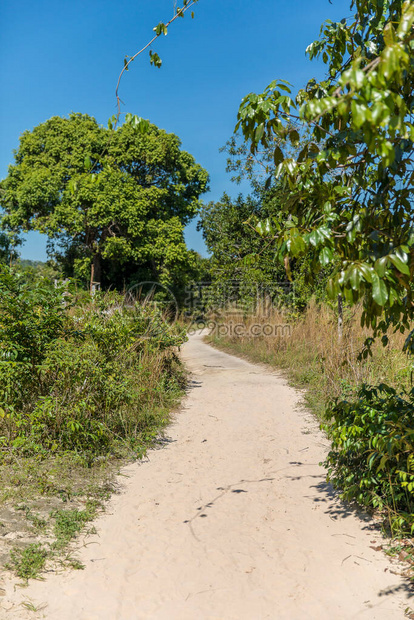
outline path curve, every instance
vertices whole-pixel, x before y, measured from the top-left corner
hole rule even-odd
[[[384,555],[373,549],[379,539],[369,520],[361,520],[337,501],[325,481],[320,463],[328,447],[313,418],[298,407],[299,396],[279,374],[218,351],[203,343],[200,335],[194,335],[184,347],[183,357],[192,372],[191,389],[169,432],[170,442],[162,449],[152,451],[147,462],[129,466],[125,492],[113,498],[106,514],[97,521],[98,536],[80,554],[86,570],[48,576],[46,582],[32,582],[28,589],[13,591],[11,581],[3,605],[9,610],[5,618],[45,617],[51,620],[291,620],[402,619],[409,603],[407,587]],[[23,599],[48,605],[41,614],[23,612],[18,603]]]

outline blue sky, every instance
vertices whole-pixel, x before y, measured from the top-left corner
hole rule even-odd
[[[322,78],[324,66],[305,57],[305,47],[318,36],[321,23],[326,19],[337,20],[350,15],[349,0],[276,0],[198,0],[193,21],[188,15],[172,24],[167,37],[159,38],[153,48],[163,59],[162,69],[150,68],[147,53],[137,59],[123,78],[120,95],[125,103],[123,111],[139,115],[181,138],[184,149],[190,152],[211,174],[210,193],[203,196],[206,201],[219,199],[224,190],[234,196],[240,191],[225,172],[225,156],[218,151],[232,134],[240,101],[248,92],[260,92],[275,78],[287,79],[298,89],[311,77]],[[115,85],[125,54],[132,55],[150,39],[154,26],[160,21],[166,22],[173,14],[174,0],[88,0],[61,0],[57,3],[46,0],[3,0],[0,9],[0,64],[2,91],[0,110],[2,125],[0,136],[0,178],[5,177],[21,133],[56,115],[68,115],[71,111],[88,113],[104,124],[115,111]],[[46,258],[45,239],[36,233],[30,233],[21,253],[23,258],[42,260]],[[204,243],[193,222],[185,231],[188,246],[204,253]]]

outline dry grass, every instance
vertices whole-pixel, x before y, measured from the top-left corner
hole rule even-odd
[[[346,310],[342,338],[338,337],[337,318],[334,310],[326,305],[318,306],[312,302],[303,315],[297,316],[274,309],[266,316],[250,316],[244,319],[238,314],[226,313],[225,318],[216,319],[216,327],[208,338],[217,346],[248,357],[253,360],[268,363],[275,367],[285,369],[294,385],[307,388],[306,401],[316,413],[322,414],[327,400],[354,392],[363,383],[374,385],[383,382],[397,388],[405,388],[411,386],[411,367],[409,359],[402,351],[405,336],[399,333],[389,334],[390,342],[386,348],[379,342],[373,346],[373,356],[365,360],[357,359],[365,340],[372,333],[360,325],[361,309]],[[252,335],[252,331],[261,332],[266,325],[272,326],[273,335]],[[241,336],[235,334],[235,325],[243,325]],[[269,326],[265,331],[272,331]]]

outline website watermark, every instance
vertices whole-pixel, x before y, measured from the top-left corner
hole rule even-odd
[[[224,322],[211,320],[203,321],[192,321],[187,334],[192,335],[200,331],[208,330],[208,335],[212,335],[217,337],[244,338],[290,338],[292,331],[292,326],[288,323],[254,323],[248,324],[231,320]]]

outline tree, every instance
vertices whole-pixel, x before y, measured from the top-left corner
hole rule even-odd
[[[8,230],[6,231],[0,231],[0,263],[10,264],[18,258],[19,254],[17,250],[17,246],[21,245],[22,241],[17,234],[13,231]]]
[[[407,329],[414,314],[413,293],[411,283],[414,272],[413,200],[414,164],[414,60],[414,4],[401,1],[351,0],[354,17],[335,23],[327,22],[322,26],[320,38],[307,48],[310,58],[321,57],[328,70],[327,78],[319,83],[312,80],[293,98],[290,84],[282,80],[272,82],[261,95],[249,94],[239,108],[237,130],[241,130],[253,153],[261,146],[272,146],[277,177],[285,193],[284,207],[287,217],[284,222],[276,222],[270,218],[260,223],[258,232],[275,240],[277,254],[283,259],[302,256],[313,248],[313,272],[330,264],[335,254],[338,265],[328,283],[328,292],[333,299],[340,292],[349,304],[361,300],[364,306],[363,321],[378,333],[387,329],[390,324],[402,330]],[[305,128],[310,132],[309,138],[297,157],[286,156],[284,145],[298,143]],[[407,344],[414,341],[410,334]]]
[[[231,180],[239,185],[243,181],[249,181],[253,193],[244,198],[241,194],[233,201],[225,192],[220,201],[210,203],[201,209],[198,227],[203,232],[203,236],[210,253],[211,274],[215,283],[237,281],[239,286],[256,287],[277,291],[278,295],[283,291],[289,291],[289,297],[282,296],[285,302],[295,303],[296,307],[305,307],[311,296],[320,296],[331,269],[324,269],[310,286],[307,282],[311,261],[311,256],[280,265],[274,250],[274,244],[271,237],[264,243],[256,231],[263,221],[277,222],[281,226],[288,216],[282,205],[286,196],[280,182],[269,175],[275,168],[273,157],[274,141],[266,147],[258,149],[252,154],[240,135],[234,135],[221,150],[228,154],[226,171],[232,174]],[[298,144],[291,145],[289,150],[292,155],[298,154],[306,141],[306,133]],[[290,286],[288,277],[294,285]]]
[[[223,280],[243,280],[253,283],[270,283],[285,278],[284,270],[274,261],[274,252],[271,246],[265,247],[256,232],[254,226],[259,217],[266,217],[278,210],[274,200],[264,204],[259,200],[247,195],[245,199],[241,194],[233,201],[225,192],[219,201],[209,203],[201,209],[198,229],[202,231],[206,245],[211,255],[211,268],[213,277]]]
[[[54,117],[21,136],[19,149],[15,152],[15,164],[10,166],[7,178],[2,181],[1,205],[4,211],[3,226],[13,229],[36,230],[49,235],[49,252],[60,257],[68,269],[85,280],[89,271],[91,282],[111,283],[105,275],[120,273],[127,264],[130,270],[139,268],[158,280],[169,283],[174,266],[183,266],[188,258],[182,228],[193,218],[200,206],[199,196],[207,189],[208,173],[186,152],[181,150],[178,137],[168,133],[147,122],[137,132],[130,114],[126,123],[115,130],[102,127],[89,115],[71,114],[69,118]]]

